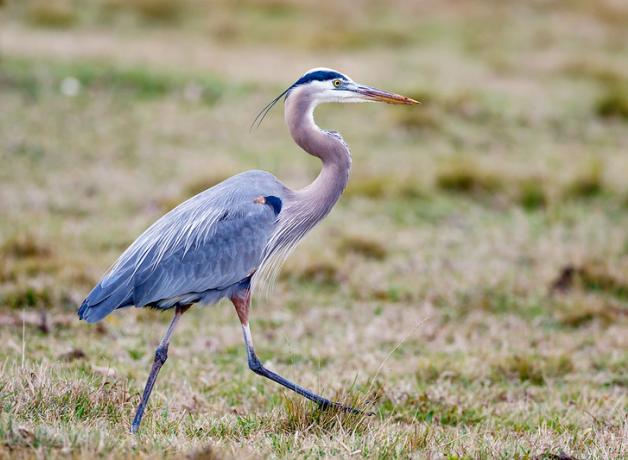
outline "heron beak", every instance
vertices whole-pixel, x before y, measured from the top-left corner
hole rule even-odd
[[[382,102],[390,104],[395,104],[412,105],[420,103],[413,99],[404,96],[367,86],[357,86],[351,90],[364,97],[363,98],[370,101]]]

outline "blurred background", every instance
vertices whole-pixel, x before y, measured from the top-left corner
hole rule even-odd
[[[336,457],[348,450],[382,458],[417,456],[540,455],[567,452],[575,456],[618,458],[625,449],[628,281],[628,6],[621,0],[488,1],[172,0],[0,0],[0,341],[0,400],[0,454],[154,455],[158,452],[220,452],[231,455]],[[323,424],[311,408],[248,372],[237,321],[229,305],[195,311],[175,339],[145,424],[148,439],[139,446],[124,434],[161,332],[171,316],[131,309],[112,316],[100,327],[79,323],[74,310],[111,263],[144,228],[181,201],[244,169],[267,169],[293,188],[307,185],[319,171],[319,162],[298,149],[288,135],[279,104],[257,130],[248,131],[257,111],[311,67],[333,67],[360,82],[413,97],[423,104],[415,107],[328,105],[316,110],[320,126],[341,132],[353,151],[353,169],[349,188],[328,219],[304,241],[286,264],[272,297],[256,299],[251,323],[261,357],[302,384],[342,395],[349,388],[373,401],[378,418],[353,425],[343,418]]]

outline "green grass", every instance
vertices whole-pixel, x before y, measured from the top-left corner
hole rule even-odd
[[[395,2],[386,5],[252,0],[211,3],[149,0],[86,2],[11,2],[5,6],[0,74],[0,361],[0,458],[66,457],[315,458],[621,458],[626,456],[626,338],[628,334],[628,182],[628,125],[625,121],[626,11],[616,2],[559,2],[519,5]],[[74,310],[108,266],[146,226],[181,201],[244,169],[266,168],[292,187],[303,187],[317,175],[319,164],[301,152],[287,135],[279,106],[253,133],[248,128],[258,110],[309,67],[324,65],[343,69],[357,81],[409,95],[423,103],[410,109],[380,105],[326,106],[316,110],[320,126],[342,132],[354,155],[351,182],[338,206],[287,261],[271,297],[255,296],[251,324],[259,355],[271,368],[322,394],[375,412],[371,417],[325,411],[249,371],[236,314],[228,303],[186,313],[175,335],[139,435],[127,433],[158,343],[171,314],[127,308],[95,326],[78,322]]]
[[[36,63],[22,58],[5,58],[0,61],[0,79],[6,86],[27,96],[34,98],[59,92],[64,95],[72,97],[84,92],[93,95],[103,92],[140,99],[151,99],[163,97],[176,93],[184,99],[201,102],[212,106],[225,91],[225,84],[212,75],[194,75],[161,71],[139,67],[126,66],[96,62],[73,61],[48,63],[42,60]]]

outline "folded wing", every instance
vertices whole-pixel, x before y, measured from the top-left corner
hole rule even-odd
[[[260,202],[259,196],[274,196],[281,200],[284,188],[272,175],[259,171],[251,171],[233,177],[190,199],[171,211],[146,230],[125,252],[87,297],[79,310],[80,318],[92,322],[98,321],[115,309],[131,305],[169,308],[179,303],[191,303],[199,301],[216,301],[232,286],[244,280],[254,272],[261,261],[263,250],[273,231],[277,221],[276,207]]]

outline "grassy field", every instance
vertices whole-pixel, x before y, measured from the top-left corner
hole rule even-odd
[[[165,0],[2,1],[0,9],[0,458],[114,457],[267,458],[499,458],[510,459],[625,458],[628,454],[628,179],[628,8],[618,1],[373,2],[314,0],[169,1]],[[422,100],[414,109],[374,105],[320,107],[316,116],[322,127],[341,131],[354,152],[351,184],[333,213],[303,243],[286,264],[271,296],[254,299],[251,326],[260,357],[272,368],[303,385],[376,412],[370,417],[324,412],[248,370],[237,317],[229,303],[189,311],[176,334],[139,435],[127,432],[157,345],[171,315],[128,308],[96,326],[79,322],[74,310],[111,263],[144,228],[177,203],[243,169],[266,169],[295,188],[315,178],[320,164],[293,145],[278,107],[256,132],[248,128],[259,108],[312,66],[335,67],[359,81]]]

